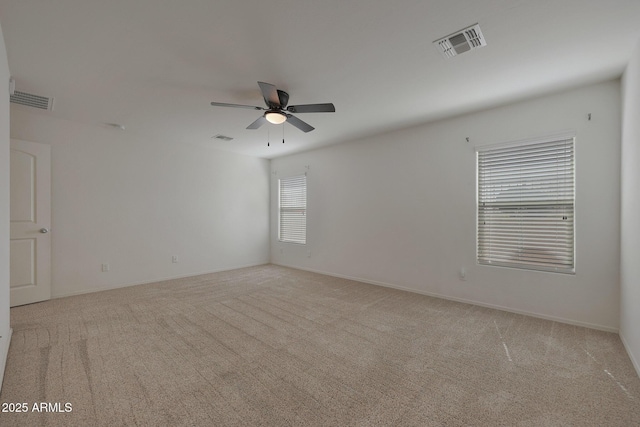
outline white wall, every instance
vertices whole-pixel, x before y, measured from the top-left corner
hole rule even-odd
[[[269,161],[215,150],[212,145],[181,144],[142,137],[129,130],[122,131],[101,125],[86,125],[53,118],[49,113],[32,112],[21,106],[11,106],[11,137],[52,145],[52,295],[56,297],[127,285],[265,263],[269,262]],[[102,263],[110,264],[110,272],[101,272]],[[179,263],[172,263],[172,255],[177,255]]]
[[[410,290],[613,331],[619,328],[619,261],[620,81],[616,80],[528,101],[273,160],[271,211],[271,262]],[[475,265],[475,145],[497,143],[547,135],[570,129],[577,131],[576,160],[577,175],[576,192],[576,275],[567,275]],[[304,172],[307,166],[308,170],[308,244],[304,246],[277,242],[277,178]],[[467,268],[467,281],[460,280],[457,273],[461,267]]]
[[[9,169],[10,137],[9,130],[10,114],[8,84],[10,74],[7,59],[7,54],[1,28],[0,26],[0,390],[1,388],[10,337],[9,288],[9,241],[10,237],[9,224]]]
[[[621,182],[621,305],[620,335],[635,366],[636,370],[640,374],[640,193],[640,43],[639,43],[623,76],[622,159]]]

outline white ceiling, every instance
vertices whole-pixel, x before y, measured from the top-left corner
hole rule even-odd
[[[88,124],[120,123],[128,132],[188,144],[205,144],[244,154],[270,158],[480,109],[562,89],[620,76],[640,35],[640,0],[184,0],[0,0],[0,22],[7,48],[10,69],[18,90],[55,98],[54,112],[41,113]],[[261,114],[257,111],[209,106],[212,101],[264,106],[257,83],[260,79],[290,93],[290,104],[334,102],[337,112],[297,115],[317,129],[305,134],[288,124],[264,126],[258,130],[244,129]],[[441,58],[432,41],[479,22],[488,46],[448,60]],[[210,139],[215,133],[235,137],[231,142]],[[281,143],[284,128],[286,144]],[[266,146],[268,136],[273,144]]]

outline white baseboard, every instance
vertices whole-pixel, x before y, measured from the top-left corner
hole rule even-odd
[[[2,389],[2,387],[7,358],[11,340],[13,330],[9,329],[8,336],[4,336],[0,338],[0,392]]]
[[[627,353],[635,369],[638,376],[640,377],[640,363],[638,363],[638,361],[635,357],[633,352],[632,352],[630,347],[625,339],[624,335],[620,332],[619,335]]]
[[[266,260],[265,262],[229,267],[225,267],[218,269],[191,273],[175,276],[156,278],[156,279],[130,283],[110,285],[70,292],[56,294],[52,295],[52,299],[62,298],[72,296],[111,290],[133,286],[159,282],[184,278],[233,270],[252,267],[269,264]]]
[[[276,263],[272,264],[295,269],[312,272],[329,276],[352,280],[374,285],[396,289],[428,296],[457,302],[479,306],[542,319],[598,330],[615,333],[620,331],[616,328],[569,319],[516,309],[462,298],[418,290],[389,283],[354,277],[296,266]]]

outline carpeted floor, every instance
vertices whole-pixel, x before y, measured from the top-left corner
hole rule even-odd
[[[13,334],[0,403],[27,403],[27,413],[0,413],[1,426],[503,426],[640,426],[640,382],[617,335],[271,265],[267,265],[60,299],[11,309]],[[42,401],[51,412],[37,412]]]

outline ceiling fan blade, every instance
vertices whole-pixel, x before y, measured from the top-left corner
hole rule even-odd
[[[311,131],[315,129],[315,128],[305,122],[290,114],[286,114],[287,118],[287,122],[304,132],[306,133]]]
[[[245,105],[236,104],[224,103],[215,102],[211,102],[211,105],[214,106],[226,107],[241,108],[256,110],[266,110],[262,107]]]
[[[271,84],[263,82],[258,82],[265,102],[269,108],[280,108],[281,105],[277,90],[275,86]]]
[[[246,129],[256,129],[260,128],[263,124],[267,123],[267,121],[264,116],[260,116],[260,117],[249,125]]]
[[[335,112],[335,106],[331,103],[324,103],[322,104],[312,104],[296,105],[287,107],[287,111],[294,113],[302,113],[325,112]]]

